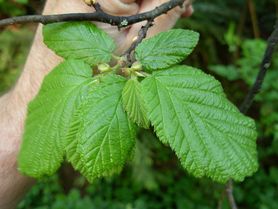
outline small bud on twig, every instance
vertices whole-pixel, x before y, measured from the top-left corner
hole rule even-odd
[[[111,71],[111,67],[107,64],[99,64],[98,66],[98,70],[102,73],[108,72]]]
[[[133,65],[131,66],[131,70],[132,69],[135,71],[141,71],[142,69],[142,64],[138,62],[137,62],[133,63]]]

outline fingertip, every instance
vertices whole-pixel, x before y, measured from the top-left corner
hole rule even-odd
[[[194,13],[194,9],[192,5],[190,5],[182,15],[182,17],[189,17]]]

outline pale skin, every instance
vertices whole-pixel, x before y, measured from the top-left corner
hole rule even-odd
[[[0,190],[0,209],[11,209],[15,208],[18,202],[35,181],[33,179],[20,175],[17,170],[16,158],[21,142],[24,126],[24,122],[26,115],[26,111],[28,103],[37,93],[45,75],[58,64],[63,60],[57,56],[43,44],[41,30],[42,26],[39,26],[37,31],[28,57],[22,73],[15,86],[8,92],[0,98]],[[143,0],[139,1],[133,0],[98,0],[104,11],[113,15],[132,15],[150,10],[163,3],[169,0]],[[117,52],[120,56],[129,46],[137,35],[140,28],[144,23],[139,23],[132,26],[119,32],[117,28],[105,24],[97,23],[98,26],[102,28],[115,39],[118,46]],[[93,9],[84,4],[83,0],[48,0],[45,5],[44,14],[54,14],[76,12],[92,12]],[[156,19],[155,24],[148,32],[148,36],[152,36],[162,31],[170,29],[175,23],[180,16],[190,16],[193,11],[191,6],[182,8],[177,7],[167,14]]]

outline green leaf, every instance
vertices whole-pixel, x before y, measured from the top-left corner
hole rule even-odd
[[[255,172],[258,168],[256,147],[256,128],[253,120],[241,114],[235,106],[228,101],[219,82],[210,76],[197,69],[185,66],[176,66],[164,71],[159,71],[146,79],[142,82],[143,90],[143,94],[148,107],[150,120],[155,129],[156,133],[163,142],[169,144],[171,148],[175,151],[183,166],[192,174],[197,177],[207,176],[216,181],[224,183],[231,178],[237,181],[242,181],[244,177],[249,176]]]
[[[112,38],[103,31],[97,28],[94,24],[87,22],[70,22],[68,23],[57,23],[51,24],[44,26],[43,31],[44,41],[47,46],[54,51],[59,55],[67,59],[72,58],[82,60],[91,65],[96,65],[102,63],[107,63],[111,60],[112,54],[115,48],[115,44]]]
[[[127,80],[122,77],[114,75],[110,75],[101,79],[100,83],[94,87],[85,102],[79,109],[76,118],[77,120],[72,123],[72,125],[68,140],[71,140],[71,145],[67,147],[67,159],[71,162],[75,169],[79,170],[89,181],[93,181],[95,178],[107,176],[120,172],[133,149],[135,144],[135,133],[134,126],[130,123],[126,114],[124,111],[121,100],[122,91]]]
[[[76,108],[80,105],[83,99],[86,95],[91,84],[93,82],[92,73],[90,66],[81,61],[73,60],[66,61],[57,67],[48,75],[47,75],[37,96],[28,106],[28,114],[25,127],[25,131],[18,159],[19,166],[19,170],[23,173],[36,178],[39,178],[44,176],[53,174],[59,167],[63,159],[66,142],[66,136]]]
[[[138,81],[137,79],[130,79],[126,84],[123,90],[122,97],[123,105],[125,110],[128,114],[129,118],[134,122],[138,124],[138,126],[145,128],[149,128],[149,121],[147,115],[147,111],[146,106],[142,93],[142,89],[141,85]]]
[[[143,66],[147,70],[152,71],[150,70],[164,69],[179,63],[185,59],[193,50],[197,44],[199,39],[199,34],[193,31],[180,29],[176,29],[161,33],[149,39],[145,40],[136,48],[135,52],[136,58]]]

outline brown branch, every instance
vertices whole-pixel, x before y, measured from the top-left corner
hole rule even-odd
[[[249,0],[247,1],[250,14],[251,18],[252,25],[253,27],[253,31],[255,38],[260,38],[260,31],[258,25],[258,20],[256,11],[256,7],[253,1],[254,0]]]
[[[103,12],[103,11],[99,3],[93,3],[92,5],[94,8],[96,12]]]
[[[226,186],[226,193],[229,203],[231,209],[238,209],[233,193],[233,181],[231,180],[230,179]]]
[[[128,65],[130,65],[131,64],[133,60],[132,55],[132,53],[138,45],[142,42],[144,38],[146,38],[148,30],[149,30],[149,28],[153,26],[153,20],[149,20],[146,25],[142,26],[135,41],[134,41],[130,47],[124,54],[127,58]]]
[[[163,4],[150,11],[130,16],[116,16],[110,15],[106,13],[101,10],[97,10],[92,13],[71,13],[67,14],[49,15],[31,15],[15,17],[0,20],[0,27],[15,24],[34,23],[38,23],[47,24],[60,22],[77,21],[93,21],[107,23],[111,25],[117,26],[120,28],[125,27],[129,25],[147,20],[152,20],[161,15],[166,13],[174,8],[178,6],[183,6],[184,0],[171,0]]]

